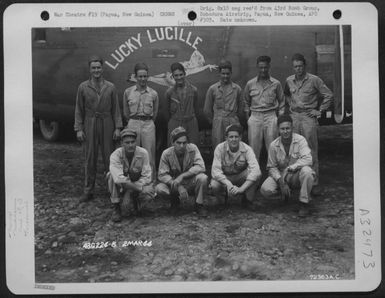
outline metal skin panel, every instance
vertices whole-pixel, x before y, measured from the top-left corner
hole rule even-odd
[[[256,57],[260,55],[271,55],[271,75],[280,80],[283,87],[287,76],[292,75],[291,58],[292,54],[298,52],[303,53],[307,59],[309,72],[320,76],[333,89],[333,74],[331,70],[334,53],[327,53],[328,57],[324,55],[317,55],[317,50],[334,44],[335,26],[239,26],[235,27],[176,27],[168,28],[162,27],[128,28],[49,28],[32,30],[33,48],[33,97],[34,117],[44,119],[73,123],[75,100],[78,85],[89,77],[87,60],[90,55],[97,54],[105,58],[104,77],[116,85],[120,101],[122,99],[124,90],[136,83],[129,80],[136,62],[145,62],[150,68],[149,75],[154,77],[154,81],[150,80],[149,85],[157,91],[160,97],[160,112],[157,123],[161,128],[165,123],[165,113],[164,94],[167,88],[167,80],[158,77],[164,74],[167,78],[171,62],[185,62],[195,73],[187,74],[187,79],[198,88],[200,112],[198,118],[200,129],[208,129],[208,124],[202,114],[205,94],[209,86],[219,79],[217,71],[211,67],[217,65],[222,58],[230,60],[233,65],[233,80],[243,88],[248,80],[257,75]],[[351,92],[346,92],[345,104],[351,107]],[[161,57],[153,53],[173,53],[168,57]],[[345,80],[350,84],[351,75],[348,71]],[[140,43],[136,42],[137,38],[140,33]],[[350,51],[345,54],[350,57]]]

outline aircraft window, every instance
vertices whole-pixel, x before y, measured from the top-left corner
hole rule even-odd
[[[40,43],[45,43],[46,41],[46,29],[42,28],[37,28],[36,30],[35,28],[35,33],[34,38],[35,42]]]

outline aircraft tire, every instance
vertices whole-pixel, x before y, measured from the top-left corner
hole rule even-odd
[[[44,120],[40,119],[39,122],[40,131],[44,139],[51,142],[57,141],[59,137],[60,127],[59,123],[56,121],[52,121]]]

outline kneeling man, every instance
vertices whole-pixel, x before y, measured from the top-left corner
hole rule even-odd
[[[315,172],[311,169],[312,163],[312,158],[311,151],[305,138],[299,134],[293,133],[293,123],[292,118],[288,115],[284,114],[277,119],[278,127],[280,136],[272,142],[269,148],[267,166],[270,176],[266,179],[261,187],[261,193],[264,197],[268,197],[277,194],[280,190],[282,198],[286,200],[290,197],[292,188],[300,188],[299,200],[301,203],[301,208],[299,211],[299,216],[305,216],[309,213],[308,208],[308,204],[311,199],[310,194],[313,184],[315,176]]]
[[[196,212],[203,215],[207,212],[203,208],[203,204],[207,191],[207,182],[208,178],[205,172],[205,165],[201,155],[196,145],[188,142],[187,131],[182,127],[176,127],[171,133],[171,140],[173,146],[165,150],[162,154],[159,165],[158,178],[160,182],[156,187],[156,191],[158,195],[171,199],[171,212],[175,213],[180,203],[180,199],[184,200],[188,199],[189,193],[195,194],[196,198],[195,208]]]
[[[138,212],[145,203],[153,199],[155,195],[155,191],[151,182],[151,167],[149,161],[149,156],[147,150],[136,145],[137,135],[135,131],[127,128],[121,131],[121,142],[122,146],[114,151],[110,157],[110,171],[107,175],[108,182],[108,186],[111,196],[111,201],[114,206],[112,220],[116,222],[121,221],[121,209],[128,211]]]
[[[242,195],[242,202],[248,209],[255,210],[257,206],[253,203],[257,185],[261,175],[260,167],[254,153],[253,149],[245,143],[240,141],[242,134],[242,126],[235,124],[226,127],[226,141],[219,144],[215,149],[214,154],[214,158],[212,166],[212,172],[211,188],[215,196],[219,197],[225,190],[226,200],[228,195],[235,196]]]

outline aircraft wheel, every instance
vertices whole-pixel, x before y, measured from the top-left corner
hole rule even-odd
[[[45,140],[50,141],[52,142],[57,140],[59,137],[59,133],[60,129],[59,127],[59,123],[55,121],[39,120],[39,124],[40,130]]]

